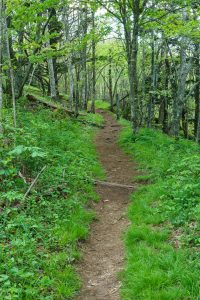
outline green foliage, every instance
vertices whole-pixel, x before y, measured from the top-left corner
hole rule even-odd
[[[110,105],[107,101],[97,100],[96,99],[95,104],[96,109],[100,109],[109,110],[110,106]],[[89,101],[89,107],[91,105],[91,101]]]
[[[85,116],[81,116],[77,119],[81,120],[85,121],[84,120],[89,124],[95,124],[99,126],[103,125],[104,120],[102,115],[98,114],[91,114],[93,113],[88,114],[85,118]]]
[[[129,217],[132,223],[126,236],[126,252],[127,260],[126,269],[123,273],[122,299],[130,300],[137,299],[199,299],[199,280],[200,276],[199,261],[199,230],[200,184],[198,179],[200,170],[200,160],[199,158],[200,150],[198,145],[192,142],[184,140],[177,141],[157,131],[147,129],[143,129],[134,137],[127,121],[121,121],[125,127],[120,138],[120,142],[126,151],[134,157],[140,164],[142,168],[142,172],[148,173],[148,176],[140,176],[140,181],[148,179],[150,184],[142,187],[132,196],[132,203],[129,210]]]
[[[74,261],[80,257],[77,247],[77,241],[86,238],[88,232],[89,224],[93,218],[93,214],[85,210],[88,201],[97,199],[92,183],[94,176],[103,176],[102,171],[97,162],[95,150],[91,143],[94,131],[90,127],[72,121],[58,112],[52,112],[46,109],[33,112],[18,111],[18,123],[21,127],[16,129],[6,126],[5,135],[0,138],[2,146],[0,153],[1,163],[0,212],[0,262],[1,266],[0,277],[0,299],[71,299],[79,288],[80,284],[73,266]],[[29,185],[46,164],[46,169],[40,176],[36,184],[28,196],[24,197]],[[10,117],[8,114],[6,124],[9,124]]]

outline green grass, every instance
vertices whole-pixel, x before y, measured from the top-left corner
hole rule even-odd
[[[35,111],[25,111],[18,108],[18,126],[15,130],[10,124],[11,115],[8,111],[4,117],[5,135],[0,137],[2,146],[0,150],[0,178],[1,182],[0,191],[0,286],[0,299],[20,299],[49,299],[70,299],[76,294],[80,287],[80,281],[74,269],[74,263],[81,255],[77,248],[77,240],[83,240],[87,237],[90,223],[94,217],[93,211],[88,210],[90,200],[99,200],[93,189],[93,181],[95,177],[103,178],[104,174],[98,162],[93,144],[94,129],[90,126],[75,122],[69,118],[63,113],[39,108]],[[23,199],[31,180],[36,176],[43,166],[47,166],[27,198]],[[20,170],[27,182],[27,185],[19,175]],[[98,116],[93,116],[94,121],[99,120]]]
[[[110,106],[109,102],[100,100],[96,100],[95,103],[95,107],[96,109],[100,109],[109,110]],[[91,105],[91,101],[89,101],[88,104],[89,108]]]
[[[97,126],[102,126],[104,122],[104,120],[103,116],[99,114],[94,114],[91,113],[87,114],[87,116],[79,116],[78,118],[79,120],[83,120],[88,121],[86,122],[90,125],[91,122],[91,126],[93,124],[99,125]]]
[[[125,121],[121,121],[124,127],[120,137],[120,143],[126,152],[130,154],[139,164],[145,175],[139,176],[140,181],[148,179],[149,184],[142,187],[132,195],[128,214],[131,221],[131,225],[125,237],[126,253],[126,266],[121,275],[123,284],[121,290],[122,300],[128,300],[140,299],[148,300],[161,300],[200,299],[200,260],[199,251],[200,241],[199,237],[200,189],[199,177],[200,173],[200,150],[199,146],[192,142],[184,140],[176,141],[158,131],[143,129],[135,136],[132,135],[129,123]]]

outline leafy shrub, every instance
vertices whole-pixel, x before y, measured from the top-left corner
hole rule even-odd
[[[150,129],[142,129],[137,135],[133,136],[128,122],[122,121],[125,128],[122,133],[120,138],[120,142],[127,153],[131,154],[138,162],[144,175],[139,178],[149,179],[149,184],[139,189],[132,197],[133,201],[129,210],[129,217],[132,223],[126,236],[126,250],[127,260],[126,269],[123,274],[122,299],[172,299],[176,300],[183,299],[199,299],[199,283],[200,273],[199,264],[200,228],[199,224],[200,202],[200,184],[199,180],[200,170],[200,148],[196,143],[185,140],[175,140],[158,131]]]
[[[86,238],[93,214],[84,210],[88,200],[97,198],[92,186],[93,176],[103,176],[102,171],[97,162],[95,150],[92,144],[93,132],[91,127],[75,123],[62,114],[55,118],[55,113],[48,110],[39,110],[35,112],[18,111],[18,123],[21,128],[14,129],[6,125],[6,132],[2,140],[2,147],[0,153],[0,179],[1,183],[0,192],[0,260],[1,267],[0,276],[0,299],[70,299],[81,286],[73,267],[73,262],[80,257],[76,246],[77,240]],[[24,196],[30,184],[45,164],[47,168],[40,176],[36,184],[24,200]],[[7,118],[7,125],[11,121],[8,113]],[[7,138],[9,143],[4,142]]]

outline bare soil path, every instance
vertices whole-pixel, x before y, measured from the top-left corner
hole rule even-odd
[[[129,194],[133,191],[129,188],[111,186],[97,185],[96,190],[100,197],[101,201],[94,205],[97,217],[96,221],[92,223],[90,238],[82,245],[83,259],[78,266],[78,271],[82,279],[83,287],[77,300],[120,300],[119,290],[121,284],[117,275],[119,271],[123,269],[124,263],[124,253],[122,236],[128,225],[128,221],[126,217],[127,206],[129,201]],[[96,138],[96,148],[101,162],[106,172],[106,177],[107,181],[131,186],[134,182],[134,177],[137,173],[136,166],[130,159],[117,145],[117,139],[120,129],[120,127],[112,115],[103,111],[99,112],[104,116],[105,124],[105,128],[100,130]]]

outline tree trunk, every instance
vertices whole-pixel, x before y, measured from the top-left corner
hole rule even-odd
[[[187,104],[183,107],[182,114],[182,125],[184,136],[187,140],[188,136],[188,113]]]
[[[126,19],[124,19],[123,24],[125,33],[126,49],[128,65],[128,72],[130,91],[130,95],[131,115],[132,129],[134,134],[138,132],[139,128],[139,108],[138,101],[139,103],[138,94],[138,76],[137,72],[138,50],[138,44],[139,24],[139,20],[140,8],[139,1],[137,0],[134,3],[134,23],[132,32],[132,36],[131,34],[129,26]]]
[[[96,91],[96,48],[95,33],[95,13],[96,12],[92,11],[92,26],[93,32],[92,49],[92,97],[91,112],[94,113],[95,113],[95,109]]]
[[[58,101],[59,99],[58,80],[57,68],[56,64],[57,60],[56,57],[53,57],[48,59],[48,64],[50,80],[51,97],[55,100]],[[49,34],[55,34],[55,32],[59,32],[60,31],[60,27],[59,26],[56,12],[55,8],[50,8],[49,10],[49,14],[51,14],[51,18],[48,27]],[[58,41],[58,37],[50,37],[49,42],[50,47],[56,51],[56,49],[55,45],[56,45]]]
[[[155,52],[155,47],[154,34],[152,31],[152,37],[151,35],[152,40],[151,47],[152,51],[151,56],[151,89],[150,98],[148,106],[148,119],[147,126],[149,129],[152,125],[152,122],[154,114],[155,97],[156,85],[156,69]]]
[[[112,52],[110,48],[109,50],[109,62],[108,77],[108,83],[109,91],[110,105],[110,109],[113,113],[113,91],[112,76]]]
[[[71,111],[73,109],[74,97],[74,85],[73,70],[72,60],[72,56],[71,53],[68,59],[68,67],[69,79],[70,95],[70,107]]]
[[[14,128],[15,126],[16,128],[16,104],[15,89],[15,85],[14,74],[11,59],[10,50],[10,46],[8,33],[7,24],[5,16],[4,16],[3,20],[4,20],[3,24],[4,24],[5,31],[6,49],[8,58],[8,62],[10,75],[11,87],[12,99],[13,117]]]
[[[79,65],[75,65],[76,79],[76,88],[75,103],[75,115],[78,116],[79,107],[80,93],[79,95],[80,90],[79,92],[80,80],[80,67]]]
[[[69,78],[69,88],[70,96],[69,94],[70,109],[73,110],[74,96],[74,84],[73,71],[72,54],[70,53],[68,57],[67,65]],[[63,11],[64,14],[63,15],[64,28],[65,36],[65,42],[68,43],[70,42],[69,22],[69,8],[70,7],[66,6]]]
[[[176,99],[174,99],[173,110],[173,136],[178,139],[180,128],[180,122],[184,105],[185,99],[185,89],[186,81],[190,66],[187,62],[186,51],[185,47],[186,43],[185,42],[185,38],[183,38],[181,43],[180,58],[180,65],[178,77],[178,87]]]
[[[200,140],[199,141],[200,136],[200,131],[199,133],[200,128],[197,127],[199,127],[200,111],[200,45],[198,44],[199,45],[195,45],[195,51],[194,56],[195,56],[194,60],[195,74],[195,80],[197,84],[195,88],[194,94],[195,98],[195,116],[194,131],[196,139],[196,140],[199,144]]]
[[[83,39],[85,39],[82,52],[81,54],[82,56],[82,75],[81,73],[82,80],[81,78],[82,86],[82,108],[86,110],[87,110],[87,71],[87,46],[86,37],[88,29],[88,20],[87,22],[88,17],[88,13],[87,2],[82,9],[83,15],[82,25]]]
[[[159,124],[163,125],[162,126],[162,131],[167,134],[168,132],[168,106],[169,98],[168,94],[169,86],[170,68],[168,56],[168,51],[166,46],[164,44],[161,53],[161,60],[163,63],[162,68],[163,66],[162,74],[163,72],[162,78],[161,76],[162,88],[165,93],[162,97],[160,106],[159,115]]]
[[[117,92],[116,97],[116,115],[118,121],[120,118],[120,102],[119,95]]]
[[[48,67],[49,80],[50,86],[50,94],[51,98],[55,100],[56,102],[57,98],[56,83],[54,71],[53,59],[51,58],[49,58],[47,59]]]
[[[145,44],[143,40],[142,53],[142,83],[141,81],[142,89],[142,99],[140,107],[141,115],[141,123],[142,125],[144,123],[145,113],[147,111],[143,112],[143,104],[145,103],[145,108],[146,106],[146,100],[145,102],[146,95],[146,73],[145,69],[146,63],[146,59]]]
[[[17,67],[15,71],[15,88],[16,94],[18,98],[22,96],[21,91],[21,87],[24,77],[24,73],[23,69],[24,59],[23,55],[24,55],[23,45],[24,41],[24,32],[22,29],[20,32],[19,30],[17,35],[18,41],[18,49],[19,57],[17,60]],[[12,45],[12,38],[9,44]],[[12,93],[13,92],[9,93],[12,94]],[[11,47],[10,48],[11,50]]]
[[[0,0],[0,133],[3,133],[2,115],[3,101],[3,78],[2,61],[2,55],[3,37],[3,26],[2,22],[3,16],[3,0]]]
[[[182,114],[183,109],[185,104],[185,91],[186,81],[189,71],[191,67],[191,63],[187,61],[187,56],[186,51],[188,42],[186,37],[184,36],[183,36],[180,41],[180,65],[178,75],[178,86],[176,99],[174,99],[173,110],[173,134],[175,138],[178,138],[180,129],[180,122]],[[183,21],[187,22],[188,18],[187,13],[184,9],[183,14]]]
[[[162,128],[163,132],[167,134],[169,132],[168,117],[168,105],[169,95],[168,97],[169,82],[170,70],[169,61],[167,56],[167,52],[166,51],[165,66],[164,84],[165,94],[164,99],[163,116]]]

